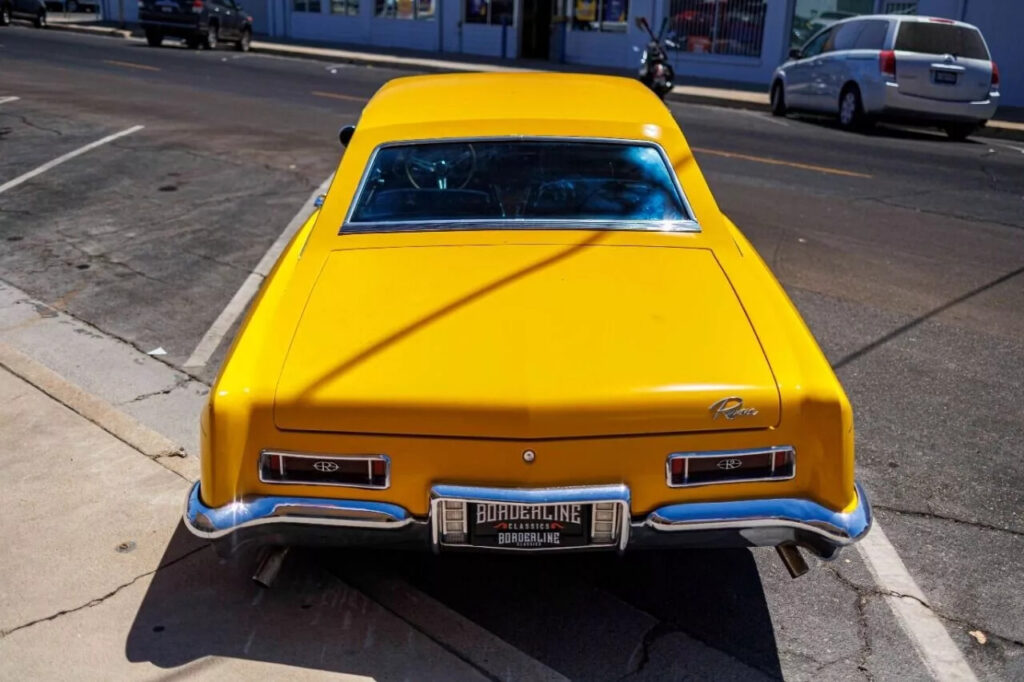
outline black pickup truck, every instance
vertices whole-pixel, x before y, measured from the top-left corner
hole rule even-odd
[[[252,17],[234,0],[138,0],[138,12],[139,22],[150,46],[159,46],[165,37],[182,38],[189,47],[213,49],[222,41],[235,43],[236,48],[241,51],[248,51],[252,34]]]

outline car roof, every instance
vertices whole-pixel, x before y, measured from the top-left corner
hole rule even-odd
[[[507,122],[508,134],[516,134],[517,123],[555,121],[601,122],[635,130],[638,125],[674,126],[670,113],[652,93],[635,79],[611,76],[531,72],[422,75],[394,79],[378,90],[364,109],[356,129],[362,134],[373,128],[414,125],[428,128],[436,124],[454,124],[465,121],[467,130],[482,122]],[[623,134],[630,138],[641,137],[634,134]]]
[[[878,19],[891,21],[908,22],[933,22],[960,26],[977,30],[977,26],[964,22],[942,17],[914,15],[890,14],[870,14],[853,16],[831,24],[828,28],[853,21],[868,19]]]

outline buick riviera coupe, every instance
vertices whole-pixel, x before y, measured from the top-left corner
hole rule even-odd
[[[802,319],[751,244],[719,209],[680,130],[666,107],[638,82],[612,77],[548,74],[414,76],[391,81],[368,102],[356,126],[341,131],[347,147],[322,206],[295,235],[263,287],[226,359],[202,417],[202,472],[186,503],[185,524],[228,554],[243,545],[388,545],[448,551],[629,550],[642,547],[775,546],[794,577],[807,569],[798,546],[827,559],[866,534],[872,520],[867,500],[854,479],[854,436],[850,403]]]

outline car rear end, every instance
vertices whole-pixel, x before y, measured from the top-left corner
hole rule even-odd
[[[889,42],[889,49],[880,51],[878,66],[885,87],[876,98],[865,98],[865,110],[880,117],[944,126],[954,125],[969,126],[982,125],[994,115],[999,101],[999,73],[980,31],[972,25],[943,18],[918,17],[900,19]]]
[[[203,35],[206,19],[204,0],[138,0],[138,14],[140,27],[148,33],[156,32],[163,36],[187,39],[193,39]]]

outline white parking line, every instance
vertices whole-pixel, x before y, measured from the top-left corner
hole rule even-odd
[[[143,129],[144,125],[137,125],[86,145],[50,161],[29,172],[0,185],[0,194],[21,184],[67,161],[98,147],[124,136],[128,135]]]
[[[19,100],[20,98],[16,96],[7,96],[5,97],[0,97],[0,104],[3,104]]]
[[[304,223],[310,213],[309,204],[318,196],[326,191],[333,177],[333,173],[313,192],[254,269],[247,277],[223,310],[204,335],[184,366],[188,368],[196,368],[205,366],[237,319],[242,315],[251,300],[257,293],[263,281],[292,237]]]
[[[919,656],[934,679],[944,682],[976,682],[976,677],[956,645],[935,613],[923,604],[929,603],[878,523],[856,546],[879,587],[886,593],[885,600],[896,617],[897,621],[909,637]]]
[[[789,127],[789,123],[780,117],[775,117],[768,113],[751,111],[738,108],[729,108],[727,109],[733,113],[754,117],[763,122],[769,123],[785,127]]]

